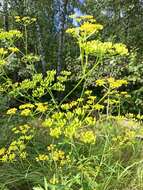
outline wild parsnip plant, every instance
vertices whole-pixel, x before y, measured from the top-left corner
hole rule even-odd
[[[122,43],[114,44],[111,42],[102,42],[98,40],[92,40],[99,31],[103,29],[102,25],[98,24],[92,16],[88,15],[79,17],[71,16],[79,23],[78,27],[72,28],[67,30],[77,41],[80,51],[80,56],[82,68],[82,76],[79,81],[71,91],[66,93],[67,94],[60,102],[54,97],[54,92],[61,92],[65,91],[66,83],[71,72],[63,71],[57,76],[55,70],[47,71],[45,78],[41,73],[37,73],[35,69],[31,77],[19,82],[12,81],[5,71],[5,64],[8,64],[7,60],[10,55],[14,53],[21,53],[21,52],[14,44],[15,39],[23,37],[19,31],[8,31],[10,32],[1,31],[0,36],[0,40],[8,46],[10,42],[10,47],[0,49],[0,66],[1,72],[0,85],[0,92],[3,96],[7,92],[9,99],[15,98],[19,103],[7,109],[3,112],[6,122],[6,130],[3,131],[4,138],[0,139],[0,186],[1,190],[10,189],[8,190],[18,189],[41,190],[115,190],[137,189],[141,190],[143,186],[142,172],[140,169],[143,163],[142,156],[142,140],[143,136],[142,123],[142,115],[134,116],[130,114],[122,116],[121,101],[128,96],[127,92],[120,89],[128,84],[126,80],[107,77],[101,79],[95,80],[95,86],[103,88],[103,95],[100,99],[94,95],[94,91],[85,89],[84,85],[79,97],[69,101],[66,100],[77,88],[83,81],[86,82],[86,78],[103,59],[110,58],[110,56],[123,56],[128,54],[127,47]],[[25,53],[22,53],[22,61],[26,64],[34,64],[35,61],[39,61],[39,56],[29,54],[27,44],[27,26],[35,21],[35,19],[16,17],[16,22],[24,24],[26,37],[25,46]],[[96,60],[96,64],[88,70],[88,62],[89,56],[94,56]],[[113,116],[114,108],[118,109],[118,114]],[[46,95],[46,102],[44,99]]]

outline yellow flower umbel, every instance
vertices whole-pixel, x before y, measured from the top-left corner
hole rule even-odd
[[[36,22],[36,18],[33,18],[26,16],[25,17],[15,16],[15,20],[16,22],[26,26],[31,24],[35,22]]]
[[[79,40],[80,37],[84,39],[85,40],[95,33],[96,33],[103,29],[103,26],[102,25],[97,23],[95,19],[93,18],[94,17],[89,15],[85,16],[76,17],[76,15],[73,15],[71,16],[70,17],[76,20],[80,25],[80,27],[72,28],[66,30],[66,32],[71,34],[71,35]]]
[[[21,159],[25,160],[27,156],[27,152],[21,152],[19,156]]]
[[[53,176],[49,181],[50,184],[54,185],[59,183],[59,181],[54,174]]]
[[[100,104],[96,103],[93,107],[94,109],[99,111],[104,109],[104,106]]]
[[[0,159],[3,163],[4,162],[8,162],[8,155],[5,155],[1,158]]]
[[[36,103],[35,105],[37,106],[36,111],[39,112],[43,113],[47,111],[48,108],[47,104],[41,103]]]
[[[16,150],[14,146],[14,149],[11,145],[7,150],[4,148],[1,149],[1,151],[0,158],[1,156],[0,160],[3,162],[12,162],[16,160],[16,155],[14,151]]]
[[[89,41],[83,44],[83,47],[86,53],[86,54],[99,55],[119,55],[123,56],[128,55],[128,50],[125,44],[119,43],[114,44],[111,42],[102,42],[98,40],[92,40],[90,41]]]
[[[96,85],[99,86],[104,86],[106,84],[105,79],[99,79],[97,80],[96,81]]]
[[[42,122],[42,126],[45,127],[51,127],[53,123],[54,120],[50,118],[46,119],[44,119],[46,120]]]
[[[109,87],[112,89],[118,88],[122,86],[122,85],[126,85],[129,83],[127,81],[122,79],[120,80],[115,80],[115,79],[111,77],[107,79],[108,83],[109,83]]]
[[[10,162],[14,161],[16,157],[15,153],[11,153],[9,156],[9,160]]]
[[[115,53],[119,54],[120,55],[128,55],[128,50],[125,44],[119,43],[118,44],[114,44],[113,47],[115,49]]]
[[[0,48],[0,56],[1,58],[5,56],[3,55],[5,55],[9,52],[3,48]]]
[[[3,59],[1,60],[0,61],[0,66],[2,66],[6,64],[7,62]]]
[[[16,134],[21,133],[22,134],[26,134],[31,128],[29,125],[25,124],[26,125],[22,125],[18,127],[15,127],[11,130]]]
[[[7,111],[7,115],[12,115],[16,114],[17,109],[16,108],[12,108]]]
[[[53,150],[52,157],[54,161],[58,161],[64,159],[65,158],[65,154],[64,151],[59,150],[55,150],[54,152]]]
[[[94,144],[96,140],[96,137],[94,133],[92,132],[94,131],[85,131],[87,132],[82,132],[80,135],[80,140],[85,143]]]
[[[102,99],[102,102],[104,98],[104,102],[107,106],[106,105],[107,116],[111,115],[111,111],[112,109],[117,107],[118,111],[118,115],[120,115],[120,111],[121,101],[124,97],[129,97],[127,93],[128,92],[121,92],[120,94],[119,88],[123,86],[123,85],[127,85],[128,84],[127,80],[121,79],[116,79],[112,77],[107,78],[101,79],[96,80],[96,86],[103,86],[104,89],[106,93],[104,95]]]
[[[3,40],[12,40],[17,38],[21,38],[22,37],[22,33],[20,31],[16,30],[9,30],[8,32],[3,30],[0,30],[0,39]]]
[[[52,144],[51,144],[47,146],[48,151],[53,151],[55,149],[56,145]]]
[[[6,150],[5,148],[1,148],[0,151],[0,156],[4,155],[4,154]]]
[[[65,137],[67,137],[71,139],[75,136],[77,131],[77,127],[76,126],[71,124],[72,125],[70,125],[66,128],[65,129],[64,133]]]
[[[30,109],[34,108],[34,105],[30,103],[26,103],[26,104],[21,105],[20,104],[19,109],[28,109],[26,108]]]
[[[41,161],[45,161],[49,160],[49,159],[48,155],[44,154],[40,154],[35,158],[37,162]]]
[[[13,53],[19,52],[19,49],[16,47],[9,47],[8,49]]]
[[[56,127],[54,128],[50,128],[50,136],[55,138],[59,138],[62,133],[62,132],[60,127]]]
[[[128,83],[126,80],[122,79],[116,79],[118,80],[114,79],[116,78],[110,77],[106,79],[100,79],[96,80],[95,84],[96,82],[96,86],[103,86],[107,89],[108,88],[112,89],[110,90],[116,89],[122,86],[123,85],[127,85]]]
[[[50,148],[51,153],[50,154],[52,160],[57,163],[60,167],[65,165],[71,162],[70,156],[65,154],[66,153],[62,150],[55,149],[55,148],[54,146],[51,150]]]
[[[20,115],[23,116],[28,116],[32,113],[30,109],[25,109],[21,111]]]
[[[9,145],[5,148],[0,149],[0,160],[3,162],[13,162],[18,160],[19,158],[23,160],[27,158],[28,152],[26,150],[28,142],[33,138],[34,130],[27,124],[12,128],[12,132],[15,134],[14,138]]]

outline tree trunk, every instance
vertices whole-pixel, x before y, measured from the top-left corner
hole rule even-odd
[[[41,57],[42,69],[42,73],[44,77],[46,74],[46,63],[45,59],[46,61],[45,57],[45,53],[42,42],[42,38],[41,29],[39,24],[39,20],[38,20],[37,20],[35,24],[36,28],[36,33],[38,45],[38,50]],[[39,12],[36,2],[33,2],[34,11],[34,15],[36,15],[37,19],[38,19],[39,15],[39,14],[38,10]]]
[[[44,76],[46,73],[46,67],[45,54],[42,44],[42,38],[40,28],[38,21],[36,22],[36,26],[38,41],[38,46],[40,47],[38,47],[40,55],[41,55],[42,67],[42,72]]]
[[[59,7],[60,5],[59,10],[59,30],[58,45],[58,53],[57,68],[57,74],[58,76],[61,71],[63,66],[63,58],[64,42],[64,30],[65,22],[66,14],[66,10],[68,2],[68,0],[59,0]]]
[[[9,1],[5,0],[3,2],[3,9],[4,15],[3,20],[4,24],[4,28],[7,32],[9,29],[9,25],[8,12],[8,2]]]

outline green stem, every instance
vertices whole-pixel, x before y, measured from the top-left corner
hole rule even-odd
[[[85,65],[83,69],[83,75],[87,74],[86,73],[86,69],[88,64],[88,54],[86,54],[86,61]],[[86,81],[85,79],[82,90],[80,97],[81,98],[82,98],[84,93]],[[79,104],[80,104],[80,103],[79,102]],[[79,106],[79,105],[78,104],[78,106]]]
[[[110,105],[110,90],[109,88],[108,93],[107,106],[107,119],[109,117],[109,113]]]
[[[121,112],[121,98],[119,96],[119,103],[118,112],[118,116],[120,116]]]
[[[25,53],[27,56],[28,52],[28,38],[27,29],[26,25],[24,25],[25,37]]]
[[[91,68],[93,69],[90,69],[87,73],[86,72],[84,76],[83,74],[83,76],[77,84],[78,85],[74,85],[76,86],[63,98],[64,99],[60,102],[59,107],[67,98],[68,97],[74,92],[81,83],[88,75],[92,73],[92,72],[100,62],[102,60],[100,59],[99,59],[96,64]]]

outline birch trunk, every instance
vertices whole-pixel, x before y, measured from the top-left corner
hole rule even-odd
[[[66,11],[67,6],[68,2],[68,0],[59,0],[59,7],[60,5],[59,12],[59,30],[58,45],[58,53],[57,68],[57,74],[58,76],[61,70],[62,70],[63,64],[63,57],[64,41],[64,29],[65,25]]]
[[[37,20],[36,24],[37,36],[38,42],[38,46],[39,52],[41,56],[42,68],[42,72],[44,76],[46,73],[46,67],[45,54],[42,44],[42,37],[40,29],[40,26]]]

